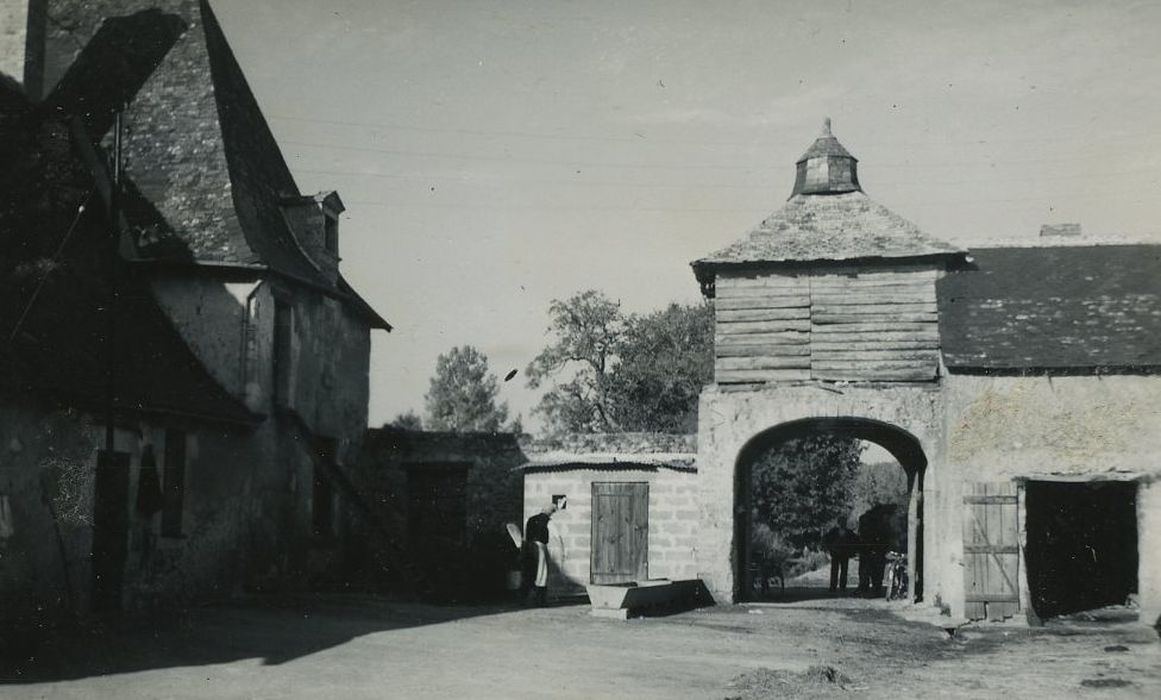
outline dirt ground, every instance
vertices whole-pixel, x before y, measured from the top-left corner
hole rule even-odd
[[[667,616],[618,621],[590,617],[584,604],[532,609],[508,607],[439,607],[366,598],[322,596],[193,609],[169,615],[160,623],[95,626],[53,637],[0,665],[0,698],[283,698],[287,697],[596,698],[687,698],[863,697],[1161,697],[1161,644],[1153,628],[1123,621],[1124,612],[1055,622],[1035,630],[1012,623],[967,626],[953,636],[931,623],[904,620],[900,613],[922,617],[925,610],[874,600],[806,597],[796,602],[711,607]]]

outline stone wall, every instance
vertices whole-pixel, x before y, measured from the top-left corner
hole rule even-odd
[[[428,432],[385,428],[368,430],[357,464],[351,473],[355,482],[377,512],[379,521],[388,528],[388,532],[362,524],[364,536],[376,540],[391,539],[379,544],[393,551],[406,562],[410,556],[409,477],[416,472],[453,465],[466,467],[466,527],[468,556],[479,561],[472,566],[476,571],[463,570],[460,577],[464,589],[458,593],[469,597],[497,593],[503,586],[511,545],[505,530],[505,523],[519,521],[521,513],[521,476],[517,468],[527,460],[517,436],[511,434]],[[401,585],[405,582],[387,580],[387,585]],[[434,587],[447,582],[428,582]]]
[[[951,375],[945,379],[948,442],[947,461],[949,471],[959,477],[948,484],[945,502],[950,511],[961,518],[962,485],[974,482],[992,482],[1028,479],[1077,481],[1087,478],[1138,481],[1138,550],[1140,554],[1138,580],[1143,621],[1154,622],[1161,616],[1161,526],[1158,522],[1157,478],[1161,478],[1161,421],[1161,376],[1118,376],[998,377]],[[952,562],[962,562],[962,538],[955,536],[953,519],[947,537],[940,544],[943,557]],[[954,577],[949,576],[949,588],[955,585]]]
[[[550,522],[550,544],[551,574],[549,589],[554,596],[583,593],[590,576],[592,499],[591,495],[593,482],[646,482],[649,486],[648,525],[648,574],[649,578],[691,579],[696,577],[696,534],[698,526],[697,482],[696,473],[690,469],[676,469],[629,464],[615,465],[578,465],[530,469],[524,473],[524,522],[551,501],[553,495],[567,495],[567,507],[555,514]]]
[[[830,386],[789,384],[750,390],[709,387],[703,391],[699,408],[698,458],[698,490],[700,501],[700,523],[698,531],[697,572],[718,602],[737,601],[735,522],[736,488],[735,478],[738,459],[745,447],[767,430],[795,421],[843,417],[874,422],[888,430],[902,431],[916,439],[927,461],[921,497],[924,511],[923,546],[927,555],[924,561],[924,598],[949,597],[946,588],[950,562],[933,555],[940,538],[947,535],[953,515],[944,496],[944,486],[951,478],[943,463],[944,446],[943,399],[937,385],[856,385]],[[961,527],[956,519],[955,532]]]
[[[174,419],[140,417],[120,421],[115,438],[117,450],[129,453],[127,518],[129,525],[122,602],[130,610],[225,598],[246,590],[304,586],[310,539],[310,460],[300,444],[284,439],[269,422],[252,429]],[[33,398],[9,397],[0,403],[0,497],[5,497],[11,512],[11,529],[0,541],[0,595],[6,603],[0,617],[9,622],[43,622],[88,610],[92,578],[90,562],[93,520],[93,491],[98,449],[104,445],[102,420],[86,413],[37,403]],[[185,440],[184,492],[180,533],[163,532],[160,512],[144,517],[136,509],[144,448],[152,445],[161,487],[164,491],[167,430],[177,429]]]

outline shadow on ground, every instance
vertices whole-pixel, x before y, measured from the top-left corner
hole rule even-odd
[[[234,604],[170,611],[148,618],[96,620],[42,632],[35,640],[27,636],[6,642],[7,650],[0,655],[0,685],[63,681],[148,670],[225,663],[248,659],[261,659],[264,665],[277,665],[339,645],[368,634],[444,623],[481,616],[499,615],[520,609],[513,605],[442,606],[391,602],[363,596],[302,597],[252,598]]]

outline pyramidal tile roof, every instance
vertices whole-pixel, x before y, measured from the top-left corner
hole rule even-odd
[[[738,263],[826,261],[838,261],[867,258],[909,257],[958,253],[960,249],[927,235],[914,224],[879,204],[860,191],[829,195],[797,194],[738,241],[697,261],[702,265]]]
[[[734,243],[692,263],[699,282],[708,283],[717,268],[734,265],[837,262],[873,259],[908,258],[962,254],[966,251],[926,234],[914,224],[871,199],[858,188],[853,173],[854,158],[830,133],[828,120],[823,133],[798,162],[801,181],[804,173],[829,167],[831,159],[849,159],[850,183],[841,187],[818,187],[806,192],[794,194],[784,205]]]

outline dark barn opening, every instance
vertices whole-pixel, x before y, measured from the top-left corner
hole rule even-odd
[[[1129,595],[1137,592],[1138,544],[1136,499],[1137,485],[1131,482],[1072,483],[1065,482],[1031,481],[1026,485],[1027,531],[1026,559],[1032,608],[1042,618],[1125,603]]]

